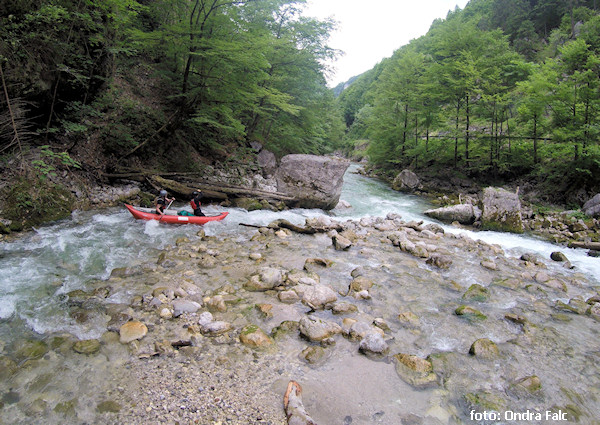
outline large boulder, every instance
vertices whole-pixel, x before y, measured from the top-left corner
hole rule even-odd
[[[262,149],[257,156],[257,161],[259,166],[262,170],[265,177],[272,176],[275,172],[277,168],[277,161],[275,156],[272,152]]]
[[[340,159],[320,156],[299,154],[291,154],[283,157],[275,174],[278,191],[294,198],[293,206],[304,208],[319,208],[327,210],[334,209],[340,199],[344,174],[349,165],[348,161]]]
[[[593,217],[599,217],[600,215],[600,193],[599,193],[585,203],[583,207],[583,210],[586,215]]]
[[[405,169],[398,174],[394,180],[392,184],[392,189],[397,191],[408,192],[412,192],[421,187],[420,181],[417,175],[413,172],[409,170]]]
[[[472,224],[481,217],[481,210],[476,206],[469,204],[460,204],[451,206],[428,210],[424,212],[425,215],[446,222],[452,222],[457,221],[462,224],[468,225]]]
[[[487,187],[483,193],[482,228],[488,230],[495,230],[522,233],[524,230],[521,213],[521,205],[518,194],[499,188]]]

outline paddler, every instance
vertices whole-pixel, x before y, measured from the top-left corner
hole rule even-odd
[[[201,209],[201,202],[200,202],[203,196],[202,191],[199,189],[192,193],[192,198],[190,201],[190,205],[193,211],[195,216],[205,216]]]
[[[159,197],[156,199],[155,204],[156,213],[162,216],[163,215],[165,210],[175,199],[176,198],[172,198],[168,197],[168,195],[167,191],[163,189],[159,193]]]

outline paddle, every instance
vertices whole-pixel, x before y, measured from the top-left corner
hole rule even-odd
[[[164,211],[165,211],[167,211],[173,202],[175,200],[173,199],[165,209]],[[163,213],[160,218],[159,221],[160,222],[164,216],[165,214],[164,212]]]

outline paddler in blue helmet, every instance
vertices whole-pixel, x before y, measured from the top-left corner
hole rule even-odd
[[[160,215],[164,215],[164,212],[167,207],[176,199],[168,197],[168,195],[167,191],[163,189],[159,193],[159,197],[156,199],[155,204],[156,213]]]

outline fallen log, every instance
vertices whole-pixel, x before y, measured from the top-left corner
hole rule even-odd
[[[153,187],[159,187],[165,189],[179,198],[189,199],[190,195],[199,188],[188,186],[173,180],[163,178],[159,176],[152,176],[147,179],[152,183]],[[209,199],[220,200],[224,200],[228,199],[228,195],[218,190],[201,188],[204,196]]]
[[[344,227],[340,226],[334,226],[326,228],[303,227],[295,225],[288,221],[284,219],[278,219],[265,226],[261,225],[256,225],[243,223],[239,223],[239,225],[247,227],[258,228],[266,227],[268,228],[277,230],[282,229],[287,229],[297,233],[304,234],[309,234],[324,233],[333,230],[342,231]]]
[[[574,248],[580,248],[589,249],[591,250],[600,251],[600,242],[585,242],[573,241],[569,243],[569,247]]]
[[[256,225],[243,223],[239,223],[239,225],[247,227],[257,228],[261,228],[265,227],[270,229],[279,230],[284,228],[293,231],[297,233],[306,234],[313,234],[317,233],[317,230],[313,228],[306,228],[294,225],[286,220],[281,219],[273,222],[265,226],[263,225]]]
[[[294,201],[294,198],[284,194],[277,192],[271,192],[255,189],[249,189],[240,187],[228,186],[224,185],[218,187],[218,190],[223,193],[237,197],[242,197],[239,195],[249,195],[254,197],[285,201]],[[209,186],[205,184],[198,184],[197,187],[204,191]]]
[[[317,230],[313,228],[307,228],[298,226],[293,224],[288,221],[283,219],[280,219],[270,223],[268,227],[275,227],[280,229],[283,228],[288,229],[294,232],[304,234],[313,234],[317,233]]]

